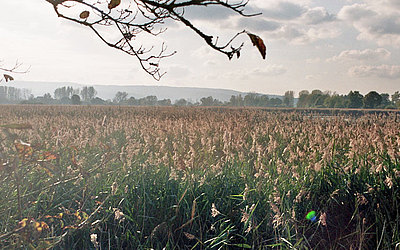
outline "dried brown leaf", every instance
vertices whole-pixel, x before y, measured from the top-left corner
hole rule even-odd
[[[121,1],[122,0],[111,0],[109,4],[108,3],[108,7],[111,11],[111,9],[115,8],[120,5]]]
[[[83,19],[87,19],[89,17],[90,13],[89,11],[83,11],[82,13],[81,11],[80,18]]]
[[[261,54],[264,60],[265,58],[266,60],[266,47],[263,40],[258,36],[250,33],[247,33],[251,40],[253,44],[253,46],[256,46]]]
[[[13,77],[7,74],[3,74],[4,78],[6,81],[6,82],[11,81],[15,80],[14,79]]]

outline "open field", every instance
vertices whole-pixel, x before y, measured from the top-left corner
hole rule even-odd
[[[147,107],[0,106],[0,248],[113,249],[210,249],[274,248],[279,249],[393,249],[400,245],[400,132],[399,113],[358,114],[354,115],[343,113],[303,112],[291,110],[256,109]],[[317,213],[311,221],[305,217],[311,210]]]

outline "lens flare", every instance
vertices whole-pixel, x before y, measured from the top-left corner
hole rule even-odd
[[[310,222],[315,222],[316,218],[316,213],[315,211],[311,211],[306,215],[306,219],[312,221]]]

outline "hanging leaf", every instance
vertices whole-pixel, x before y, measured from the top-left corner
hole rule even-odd
[[[11,81],[15,80],[14,79],[12,76],[5,74],[3,75],[5,80],[7,81],[5,82]]]
[[[266,60],[266,47],[263,41],[259,36],[249,33],[247,33],[251,40],[253,44],[253,46],[256,46],[261,54],[264,60],[265,58]]]
[[[120,6],[121,0],[111,0],[109,4],[108,3],[108,7],[110,10],[118,6],[119,4]]]
[[[80,14],[80,18],[83,19],[87,19],[89,17],[90,13],[89,11],[84,11]]]

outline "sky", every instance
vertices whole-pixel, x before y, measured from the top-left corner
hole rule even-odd
[[[261,37],[267,46],[267,59],[263,60],[257,49],[245,34],[239,37],[235,43],[245,42],[240,58],[230,60],[224,55],[208,47],[202,39],[182,24],[171,22],[166,23],[167,31],[156,37],[145,37],[134,42],[146,44],[165,42],[170,52],[177,51],[174,56],[164,59],[160,65],[162,70],[168,73],[158,82],[141,69],[137,59],[107,46],[89,28],[57,17],[51,5],[44,0],[0,0],[0,58],[2,67],[12,67],[17,61],[23,64],[20,69],[29,68],[29,72],[25,74],[13,74],[15,80],[50,82],[71,82],[89,85],[113,84],[118,85],[150,85],[215,88],[231,89],[246,92],[255,92],[269,94],[282,94],[286,91],[319,90],[346,94],[351,90],[357,90],[364,94],[374,90],[380,93],[393,93],[400,90],[400,0],[250,0],[245,10],[246,13],[263,13],[254,17],[244,17],[222,8],[194,8],[185,10],[187,17],[204,32],[218,38],[222,42],[227,41],[238,32],[246,30]]]

